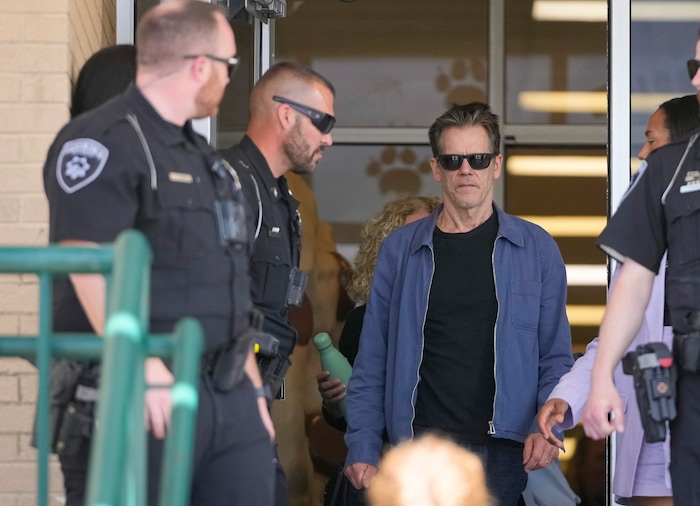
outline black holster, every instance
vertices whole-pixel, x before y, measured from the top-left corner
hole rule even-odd
[[[89,445],[94,423],[100,370],[99,365],[91,364],[70,360],[57,360],[52,363],[51,380],[51,447],[54,452],[62,455],[69,456],[77,454],[85,445]]]
[[[253,327],[248,327],[236,336],[231,344],[219,352],[211,373],[212,378],[215,389],[224,392],[229,391],[238,385],[245,375],[245,365],[248,355],[252,348],[256,336],[258,332]]]
[[[78,454],[85,445],[89,445],[94,423],[95,415],[95,403],[77,402],[70,402],[65,408],[53,448],[58,455],[71,456]]]
[[[291,363],[287,357],[279,353],[279,340],[271,334],[262,332],[256,337],[256,359],[260,372],[262,381],[264,386],[269,387],[270,393],[273,399],[284,399],[284,376]]]
[[[649,443],[664,441],[666,436],[666,422],[675,419],[676,415],[675,394],[676,370],[671,353],[666,345],[660,341],[638,346],[635,351],[629,352],[623,357],[623,372],[633,376],[637,400],[645,435],[645,440]]]
[[[256,357],[260,371],[263,385],[269,386],[271,395],[273,399],[284,399],[284,378],[287,370],[291,364],[291,362],[288,357],[277,354],[271,357],[266,357],[259,354]]]

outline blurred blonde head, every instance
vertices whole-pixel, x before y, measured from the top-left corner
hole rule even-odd
[[[418,439],[404,443],[390,450],[382,459],[379,469],[368,490],[367,494],[370,506],[489,506],[491,502],[486,486],[484,469],[481,461],[476,455],[448,440],[432,435],[427,435]]]
[[[387,203],[382,210],[367,221],[361,233],[361,238],[358,252],[356,257],[348,291],[351,298],[356,302],[365,303],[368,298],[372,279],[382,241],[392,232],[401,226],[416,219],[411,220],[415,214],[417,219],[426,216],[434,211],[440,203],[439,198],[418,196],[401,196]]]

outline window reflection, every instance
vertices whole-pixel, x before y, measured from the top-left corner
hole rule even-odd
[[[434,196],[440,196],[440,187],[433,179],[429,163],[432,154],[428,145],[336,145],[324,151],[324,156],[311,179],[311,184],[315,190],[319,215],[333,226],[335,240],[339,243],[358,243],[360,231],[366,220],[382,208],[385,203],[403,194]]]
[[[597,333],[606,300],[607,269],[604,254],[595,246],[595,239],[606,223],[606,169],[606,152],[604,147],[586,147],[554,148],[542,146],[514,147],[507,146],[505,152],[505,210],[539,224],[553,235],[560,249],[566,265],[569,284],[567,300],[567,312],[570,321],[575,348],[580,352]]]
[[[631,152],[633,159],[644,143],[646,126],[650,116],[661,103],[671,98],[695,93],[686,69],[686,60],[694,56],[694,49],[698,34],[698,20],[668,22],[633,19],[631,25],[631,79],[630,86],[632,94],[631,107]],[[633,7],[638,4],[647,5],[652,2],[632,2]],[[639,165],[633,161],[633,170]]]
[[[217,127],[216,146],[222,150],[238,142],[246,130],[249,119],[249,97],[253,84],[253,30],[251,24],[244,20],[232,19],[231,24],[234,31],[239,61],[239,67],[234,77],[228,85],[219,108],[219,113],[217,117]]]
[[[533,2],[518,0],[506,0],[505,33],[506,60],[505,65],[505,118],[506,123],[559,124],[605,124],[607,120],[606,110],[607,70],[607,20],[588,22],[570,20],[540,21],[533,18]],[[578,95],[565,97],[570,92],[585,93],[585,97]],[[537,105],[533,105],[533,96]]]
[[[276,21],[276,56],[278,60],[293,59],[311,66],[332,81],[338,90],[335,108],[339,127],[428,127],[439,113],[453,104],[487,99],[488,0],[443,0],[436,4],[418,0],[375,0],[349,3],[325,0],[305,0],[301,2],[290,2],[287,18]]]

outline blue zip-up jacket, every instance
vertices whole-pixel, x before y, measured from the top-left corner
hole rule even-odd
[[[374,275],[361,335],[359,350],[347,391],[348,428],[345,437],[348,450],[346,465],[359,462],[378,465],[383,433],[386,428],[391,445],[412,438],[416,396],[423,353],[424,327],[434,268],[433,234],[441,207],[430,216],[400,228],[388,236],[382,244]],[[567,288],[565,268],[559,249],[552,237],[539,226],[507,214],[494,205],[498,218],[498,230],[493,253],[493,270],[498,308],[494,335],[495,359],[494,373],[496,385],[493,416],[490,424],[492,436],[523,442],[530,433],[537,432],[536,414],[561,376],[571,368],[573,362],[570,329],[565,309]],[[469,357],[464,357],[464,364],[468,367]]]

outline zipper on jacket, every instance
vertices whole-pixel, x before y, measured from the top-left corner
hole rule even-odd
[[[495,261],[495,251],[498,240],[501,236],[497,234],[492,252],[492,271],[494,284],[494,288],[497,304],[497,317],[494,325],[493,336],[494,366],[493,365],[494,388],[494,395],[492,407],[492,420],[488,421],[489,426],[488,435],[495,435],[495,427],[493,421],[495,419],[496,401],[498,386],[496,374],[497,353],[496,344],[497,327],[500,314],[500,306],[496,276]]]
[[[417,397],[417,391],[420,373],[420,369],[424,355],[424,344],[425,338],[424,334],[425,325],[427,318],[427,312],[429,300],[426,300],[425,309],[421,334],[422,339],[421,348],[421,353],[417,371],[416,374],[416,382],[411,396],[412,410],[412,417],[410,425],[411,435],[411,439],[415,438],[414,424],[416,411],[415,400]],[[426,296],[428,299],[431,291],[435,268],[434,252],[431,246],[427,245],[431,253],[432,263],[432,269],[428,292]]]

